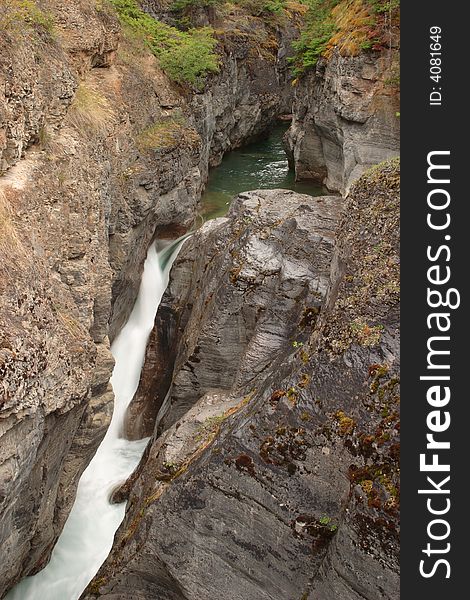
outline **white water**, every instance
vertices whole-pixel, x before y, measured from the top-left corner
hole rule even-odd
[[[54,549],[49,564],[35,576],[23,579],[7,596],[5,600],[77,600],[106,558],[112,546],[114,534],[125,514],[125,503],[111,505],[108,500],[110,494],[118,484],[124,482],[138,464],[148,439],[131,442],[120,437],[125,412],[137,388],[143,363],[147,341],[153,325],[157,309],[168,282],[170,268],[182,242],[172,244],[158,254],[153,244],[148,251],[138,296],[128,321],[112,345],[111,350],[115,359],[115,365],[111,381],[115,395],[113,416],[105,437],[92,460],[80,479],[75,502],[61,535]]]

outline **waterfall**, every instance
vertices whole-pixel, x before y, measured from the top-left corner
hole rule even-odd
[[[145,355],[146,346],[160,301],[168,283],[171,266],[187,234],[157,253],[155,243],[150,246],[147,256],[137,299],[127,322],[110,348],[116,361],[111,380],[115,396],[113,416],[106,434],[94,457],[80,479],[75,502],[61,535],[53,551],[49,564],[35,576],[25,578],[6,596],[6,600],[77,600],[110,552],[115,533],[125,515],[125,504],[109,504],[109,495],[117,485],[124,482],[138,464],[148,440],[128,441],[120,436],[126,410],[137,389]]]

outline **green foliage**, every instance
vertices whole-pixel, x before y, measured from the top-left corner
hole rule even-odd
[[[321,55],[328,57],[334,47],[342,54],[350,56],[356,55],[361,51],[379,48],[384,43],[382,39],[385,26],[391,31],[392,24],[399,24],[399,0],[303,0],[309,8],[305,17],[305,24],[298,41],[293,44],[295,55],[291,60],[293,67],[294,75],[299,76],[307,69],[315,67]]]
[[[180,84],[189,84],[197,89],[201,89],[208,74],[219,71],[219,59],[215,51],[217,41],[213,36],[212,28],[192,29],[184,33],[175,28],[160,22],[142,11],[135,0],[109,0],[115,8],[121,21],[133,34],[141,38],[157,58],[162,68],[172,80]]]
[[[270,12],[278,14],[282,13],[285,8],[285,0],[266,0],[264,6],[264,10],[268,12]]]
[[[338,528],[338,526],[337,525],[332,523],[332,521],[331,517],[325,515],[320,518],[319,523],[323,526],[327,528],[332,533],[336,532]]]
[[[229,3],[225,0],[174,0],[170,8],[175,12],[184,12],[193,8],[203,8],[213,6],[234,5],[240,7],[253,16],[269,15],[270,14],[280,15],[285,10],[287,0],[233,0]]]
[[[372,9],[376,14],[381,14],[398,10],[400,6],[400,0],[366,0],[367,3]]]
[[[309,8],[305,18],[305,26],[300,36],[299,40],[293,43],[293,47],[296,54],[292,61],[294,67],[293,71],[296,76],[300,75],[304,71],[315,66],[319,58],[325,51],[328,43],[336,30],[336,24],[334,19],[331,14],[331,10],[338,4],[339,0],[307,0]]]
[[[214,51],[217,43],[210,28],[192,29],[187,33],[181,33],[181,38],[178,40],[171,40],[167,47],[160,51],[158,58],[162,67],[173,80],[179,83],[190,83],[199,90],[203,87],[206,75],[219,71],[219,60],[217,55]]]
[[[284,10],[286,6],[286,0],[235,0],[234,3],[244,9],[251,14],[255,16],[259,16],[263,14],[271,14],[280,15]]]
[[[185,9],[192,8],[203,8],[216,5],[217,4],[221,4],[224,0],[174,0],[171,6],[171,9],[176,12],[184,11]]]
[[[53,30],[53,21],[51,16],[39,8],[34,0],[1,0],[0,11],[0,29],[8,31],[22,31],[27,27],[33,28],[38,27],[46,31],[47,33],[52,34]]]
[[[374,41],[372,40],[363,40],[365,41],[361,42],[360,47],[363,50],[368,50],[372,48],[374,44]]]

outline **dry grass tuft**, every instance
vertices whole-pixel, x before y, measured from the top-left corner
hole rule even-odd
[[[152,150],[170,150],[178,147],[183,144],[191,146],[194,146],[200,143],[200,137],[196,130],[187,125],[181,117],[170,117],[155,123],[144,130],[137,136],[137,146],[141,151]]]
[[[305,15],[308,10],[308,6],[304,3],[297,0],[287,0],[285,7],[289,17],[292,18],[292,16],[296,14]]]
[[[8,285],[8,281],[12,278],[14,270],[20,265],[21,266],[27,259],[25,250],[15,225],[14,219],[14,215],[9,202],[4,192],[0,189],[0,291],[4,286]]]
[[[76,128],[81,131],[87,131],[93,133],[105,133],[113,119],[114,114],[109,101],[101,94],[90,83],[81,82],[77,89],[69,111],[69,115],[70,123]]]
[[[328,57],[336,46],[342,55],[353,56],[357,55],[363,49],[367,48],[372,45],[371,38],[371,30],[374,26],[374,18],[371,14],[370,8],[361,0],[351,0],[341,3],[334,7],[331,13],[336,23],[336,33],[331,37],[324,56]]]
[[[3,191],[0,190],[0,257],[3,258],[10,256],[14,253],[16,253],[23,247],[18,236],[13,220],[13,214],[9,203]]]

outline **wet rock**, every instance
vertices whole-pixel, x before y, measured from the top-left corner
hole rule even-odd
[[[399,433],[400,429],[399,352],[399,161],[395,159],[368,170],[352,187],[346,209],[355,219],[343,219],[332,267],[332,281],[318,329],[311,338],[312,376],[310,391],[324,409],[332,411],[350,463],[347,474],[351,485],[351,492],[336,539],[330,546],[325,560],[312,582],[311,595],[326,600],[332,597],[353,599],[360,597],[396,599],[399,595]],[[324,432],[331,436],[331,426]]]

